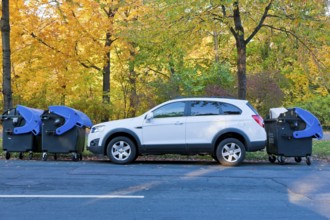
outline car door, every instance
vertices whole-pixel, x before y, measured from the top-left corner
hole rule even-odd
[[[190,153],[204,153],[202,152],[209,153],[212,149],[212,140],[217,132],[225,125],[222,120],[220,104],[218,102],[208,101],[191,101],[189,107],[190,105],[189,112],[189,116],[186,121],[186,142]]]
[[[186,141],[189,153],[209,153],[213,151],[212,145],[212,141],[216,134],[222,130],[227,128],[234,124],[238,124],[234,121],[238,121],[241,119],[237,115],[241,114],[241,110],[238,108],[230,104],[211,101],[195,101],[190,103],[189,113],[190,117],[187,118],[186,123]]]
[[[185,111],[185,102],[179,101],[177,102],[170,103],[156,109],[149,113],[149,117],[145,118],[143,125],[142,134],[142,142],[143,148],[146,152],[158,154],[167,153],[186,153],[185,132],[185,124],[186,120]]]

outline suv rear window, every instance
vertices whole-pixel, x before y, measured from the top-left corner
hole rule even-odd
[[[221,108],[223,116],[224,115],[238,115],[242,113],[242,110],[235,106],[231,104],[225,103],[221,103]]]
[[[215,115],[219,115],[220,113],[220,106],[218,102],[199,101],[198,101],[194,101],[196,102],[191,102],[191,116],[198,116]]]
[[[256,115],[259,115],[256,109],[248,102],[247,105]]]

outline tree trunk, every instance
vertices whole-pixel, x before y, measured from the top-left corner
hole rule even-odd
[[[105,58],[105,63],[103,67],[103,103],[106,104],[110,104],[110,55],[110,50],[106,53]],[[108,48],[110,47],[112,42],[111,39],[111,35],[108,31],[106,34],[106,38],[105,47]]]
[[[219,35],[217,31],[215,30],[214,29],[213,34],[214,45],[215,59],[215,63],[219,64],[220,62],[219,47]]]
[[[243,28],[241,20],[239,7],[238,2],[235,2],[233,6],[234,6],[234,19],[235,29],[231,28],[231,31],[235,37],[236,42],[237,56],[237,68],[238,88],[238,98],[241,99],[246,99],[246,43],[244,37],[244,28]]]
[[[11,79],[11,62],[10,39],[10,35],[9,14],[9,0],[2,0],[2,9],[1,28],[2,38],[3,60],[3,86],[2,91],[4,99],[4,104],[3,106],[5,111],[11,108],[12,108],[12,100]]]
[[[244,30],[241,19],[239,5],[238,1],[233,2],[233,8],[234,28],[230,27],[230,31],[234,36],[236,41],[237,57],[237,67],[238,89],[238,98],[242,99],[246,99],[247,88],[246,87],[246,46],[260,30],[265,20],[272,5],[273,1],[274,0],[270,0],[267,6],[265,7],[264,12],[258,24],[253,31],[249,37],[245,41]],[[222,5],[223,15],[226,16],[226,8]]]
[[[136,85],[137,83],[137,74],[135,70],[135,63],[134,59],[136,55],[135,52],[136,45],[133,43],[131,43],[132,47],[132,48],[130,51],[130,55],[133,60],[129,61],[129,75],[128,80],[129,84],[128,89],[129,87],[129,102],[128,113],[127,115],[130,119],[130,117],[134,117],[136,116],[136,112],[138,105],[139,101],[138,98]]]
[[[138,103],[138,99],[136,85],[136,81],[137,76],[136,72],[134,68],[134,63],[130,63],[129,66],[129,104],[128,113],[128,117],[135,117],[136,115],[136,111]]]
[[[244,41],[242,42],[237,43],[237,54],[238,56],[237,61],[237,65],[238,71],[237,69],[238,85],[238,98],[241,99],[246,99],[246,57],[246,45]]]

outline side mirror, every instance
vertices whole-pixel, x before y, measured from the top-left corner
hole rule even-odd
[[[153,116],[153,112],[149,112],[146,116],[145,118],[148,122],[149,121],[152,119],[153,119],[154,115]]]

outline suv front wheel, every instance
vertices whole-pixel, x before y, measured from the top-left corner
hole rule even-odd
[[[122,136],[114,138],[110,141],[107,147],[107,155],[110,160],[114,163],[121,164],[126,164],[131,162],[135,160],[136,158],[137,153],[136,151],[136,147],[133,141],[130,139],[126,137]]]
[[[229,138],[222,140],[219,144],[216,151],[216,155],[219,161],[222,165],[229,166],[236,166],[238,165],[244,160],[245,156],[245,148],[241,141],[237,139],[233,138]]]

